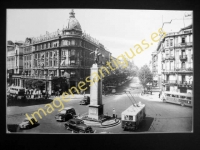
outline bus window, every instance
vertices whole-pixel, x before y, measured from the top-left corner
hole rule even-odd
[[[133,120],[133,116],[129,116],[129,120]]]
[[[124,118],[124,120],[128,120],[128,115],[125,115]]]
[[[181,96],[179,97],[185,99],[187,97],[183,96]]]
[[[169,97],[170,97],[170,94],[165,95]]]
[[[187,97],[188,100],[191,100],[191,97]]]
[[[172,94],[172,97],[174,97],[176,96]]]

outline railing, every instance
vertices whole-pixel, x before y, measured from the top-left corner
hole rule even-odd
[[[193,81],[177,81],[177,84],[182,85],[193,85]]]
[[[163,83],[173,84],[177,84],[177,80],[163,80]]]
[[[187,67],[184,67],[180,68],[176,68],[175,71],[193,71],[193,68],[191,67],[185,68]]]
[[[186,61],[187,59],[187,55],[181,55],[179,56],[180,60],[182,60]]]
[[[181,85],[179,84],[183,85],[181,84],[186,85],[193,85],[193,81],[184,81],[170,80],[163,80],[162,83],[169,84],[178,84]]]
[[[192,46],[193,44],[193,42],[186,42],[182,43],[177,43],[176,42],[175,47],[179,47]]]
[[[168,55],[164,58],[167,60],[174,60],[175,59],[174,55]]]

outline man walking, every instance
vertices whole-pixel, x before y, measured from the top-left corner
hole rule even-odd
[[[160,91],[159,94],[159,99],[162,93],[162,91]]]

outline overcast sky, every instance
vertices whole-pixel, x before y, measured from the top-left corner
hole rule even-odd
[[[184,17],[185,14],[192,14],[192,11],[181,11],[149,10],[145,10],[103,9],[74,9],[76,19],[78,20],[81,26],[82,30],[89,34],[94,38],[98,40],[111,52],[114,57],[118,56],[126,51],[129,51],[131,47],[134,51],[134,45],[140,44],[143,39],[149,40],[152,33],[154,32],[158,33],[158,29],[162,27],[162,22],[169,22],[172,20],[171,24],[165,24],[163,28],[164,32],[176,32],[185,26],[192,24],[192,16]],[[41,35],[45,35],[46,31],[51,33],[63,28],[63,26],[66,27],[69,16],[70,9],[7,9],[7,40],[18,41],[25,41],[25,37],[38,37]],[[135,63],[138,67],[148,64],[151,58],[151,53],[157,48],[157,43],[155,43],[142,53],[138,55],[133,59]]]

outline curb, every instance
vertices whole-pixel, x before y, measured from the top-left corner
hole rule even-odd
[[[140,92],[139,97],[149,101],[157,101],[162,102],[162,100],[156,98],[156,100],[151,99],[148,97],[142,96]]]
[[[102,128],[107,128],[115,126],[121,123],[121,122],[118,118],[117,121],[111,124],[105,125],[101,125],[101,123],[94,123],[90,124],[89,122],[89,124],[85,122],[85,124],[90,126]]]

